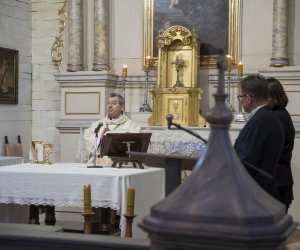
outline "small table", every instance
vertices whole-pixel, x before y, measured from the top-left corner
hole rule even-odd
[[[0,166],[4,166],[11,165],[20,164],[24,163],[24,157],[20,157],[8,156],[0,156]]]

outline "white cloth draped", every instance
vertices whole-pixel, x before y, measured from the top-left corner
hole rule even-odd
[[[127,188],[131,186],[136,188],[136,213],[138,217],[134,224],[137,224],[142,218],[148,214],[152,205],[164,198],[164,170],[156,168],[137,169],[133,168],[104,168],[100,169],[92,168],[86,168],[87,164],[73,163],[57,163],[52,165],[32,164],[29,163],[0,167],[0,203],[12,203],[22,205],[43,205],[66,206],[83,207],[83,186],[87,184],[91,185],[93,207],[108,207],[117,210],[118,214],[123,215],[126,211],[127,192]],[[121,218],[120,228],[123,235],[125,231],[125,221],[122,215]]]
[[[18,206],[11,204],[0,204],[0,222],[24,223],[28,223],[28,218],[29,208],[26,206],[16,205]],[[0,167],[11,165],[20,164],[24,163],[24,157],[4,156],[0,156]]]

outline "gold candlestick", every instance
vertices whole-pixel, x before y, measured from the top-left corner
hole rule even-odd
[[[124,64],[122,69],[122,73],[123,89],[123,94],[124,102],[123,111],[126,112],[125,107],[125,102],[126,104],[125,97],[125,91],[126,83],[127,79],[126,81],[127,75],[127,66],[128,65]]]
[[[124,215],[124,216],[126,219],[126,226],[125,237],[129,237],[132,238],[132,226],[133,220],[136,216],[134,215],[130,216],[132,215],[128,216],[130,215]]]
[[[41,156],[40,149],[43,147],[42,144],[44,142],[40,141],[32,141],[32,143],[34,151],[34,163],[42,163],[43,161],[43,156]]]
[[[53,147],[53,145],[49,143],[45,143],[47,144],[44,144],[44,149],[45,155],[44,160],[44,164],[52,164],[49,159],[50,153]]]
[[[140,112],[152,112],[152,110],[149,104],[148,103],[148,91],[149,75],[150,69],[152,65],[151,58],[152,57],[148,56],[146,58],[146,63],[144,67],[143,66],[143,71],[144,71],[146,75],[145,79],[144,96],[144,102],[139,109]]]
[[[94,212],[90,212],[92,213],[82,213],[82,214],[84,217],[84,233],[87,234],[91,234],[92,232],[92,221],[91,219],[94,214]]]

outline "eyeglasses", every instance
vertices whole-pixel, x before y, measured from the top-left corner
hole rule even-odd
[[[238,95],[237,97],[240,102],[241,98],[248,96],[251,98],[254,96],[247,94],[243,94],[245,95]]]
[[[240,102],[241,98],[245,97],[247,95],[238,95],[237,97]]]

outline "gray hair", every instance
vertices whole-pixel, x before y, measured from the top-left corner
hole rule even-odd
[[[122,95],[115,93],[111,93],[107,96],[109,97],[113,98],[111,97],[117,97],[119,101],[119,103],[123,108],[125,101]]]
[[[266,80],[263,76],[257,74],[255,75],[250,75],[245,78],[241,81],[241,89],[243,93],[249,95],[257,100],[266,101],[268,100],[268,84]]]

